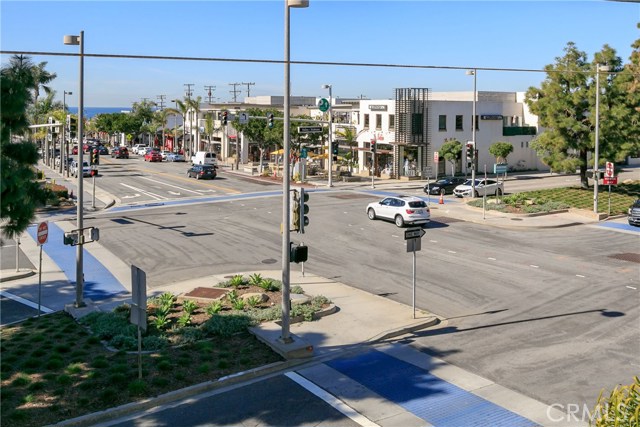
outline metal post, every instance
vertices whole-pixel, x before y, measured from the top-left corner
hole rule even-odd
[[[328,186],[331,187],[333,186],[332,181],[332,169],[333,165],[332,162],[333,158],[333,154],[332,147],[333,149],[332,126],[332,85],[327,85],[329,90],[329,130],[328,134],[329,138],[329,149],[330,153],[328,155],[328,166],[329,170],[328,179]]]
[[[486,219],[486,189],[483,195],[483,220]],[[486,163],[484,166],[484,173],[485,183],[487,179],[487,172]],[[497,176],[496,178],[497,182],[499,183]]]
[[[16,272],[19,272],[19,250],[20,240],[19,236],[16,236]]]
[[[43,245],[40,245],[39,258],[39,265],[38,272],[39,276],[38,281],[38,312],[37,317],[40,317],[41,311],[41,299],[42,267],[42,257]]]
[[[83,299],[83,284],[84,280],[83,273],[83,237],[82,233],[83,223],[83,175],[82,171],[83,167],[83,112],[84,92],[83,88],[84,84],[84,31],[81,31],[79,36],[64,36],[64,44],[71,45],[79,45],[80,49],[79,82],[78,123],[77,127],[78,143],[78,181],[77,185],[78,189],[77,200],[77,226],[79,237],[76,254],[76,299],[75,303],[76,307],[81,307],[85,306]]]
[[[282,281],[283,285],[282,292],[282,330],[280,340],[284,343],[291,343],[293,340],[290,335],[290,219],[290,203],[289,196],[290,186],[289,163],[287,158],[283,163],[283,188],[282,192],[283,200],[282,225]],[[289,156],[290,148],[290,12],[288,0],[284,0],[285,10],[285,32],[284,37],[285,41],[284,52],[285,60],[284,75],[284,92],[283,107],[284,117],[283,134],[284,138],[283,145],[283,159]]]
[[[600,70],[602,69],[606,71],[609,67],[601,67],[600,64],[596,64],[596,95],[595,140],[594,163],[593,173],[594,185],[594,192],[593,201],[594,199],[593,209],[594,213],[598,215],[598,199],[599,171],[599,108],[600,86]]]
[[[417,318],[416,317],[416,252],[414,248],[413,253],[413,263],[412,276],[413,274],[412,281],[412,295],[413,315],[413,319]]]
[[[475,69],[473,70],[474,84],[473,95],[472,118],[472,139],[473,143],[472,162],[471,170],[472,172],[472,198],[476,197],[475,196],[475,183],[476,151],[476,109],[477,87],[477,70]]]
[[[95,196],[96,188],[95,184],[96,180],[96,175],[94,172],[92,179],[92,209],[95,209]]]
[[[376,153],[374,152],[372,152],[371,174],[371,188],[374,189],[375,187],[375,159]]]

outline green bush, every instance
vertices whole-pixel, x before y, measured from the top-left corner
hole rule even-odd
[[[128,390],[131,396],[137,396],[145,394],[147,390],[147,385],[144,381],[140,380],[133,380],[135,381],[130,382],[128,386]]]
[[[203,332],[207,335],[215,336],[215,335],[228,337],[241,332],[245,332],[253,323],[252,319],[245,315],[229,314],[231,315],[214,315],[202,325]]]
[[[118,335],[126,335],[134,337],[136,336],[136,326],[129,323],[129,319],[120,312],[93,312],[80,319],[79,322],[89,327],[94,334],[103,340],[109,340]]]
[[[222,310],[224,306],[223,302],[220,300],[216,300],[212,302],[205,308],[205,312],[210,316],[216,314]]]
[[[178,344],[183,344],[194,343],[201,339],[202,339],[203,335],[202,331],[198,328],[192,327],[187,326],[178,330]]]
[[[244,277],[241,275],[234,275],[229,281],[229,285],[234,288],[237,288],[242,286],[245,284]]]
[[[109,341],[109,345],[117,349],[121,349],[127,351],[132,351],[137,349],[137,338],[129,335],[116,335]]]
[[[148,336],[143,337],[142,342],[142,346],[144,350],[148,351],[152,351],[161,350],[168,347],[169,343],[165,337],[161,336],[148,335]]]
[[[197,303],[195,301],[191,300],[184,300],[182,304],[184,312],[190,314],[192,314],[198,307]]]
[[[251,275],[250,274],[248,282],[250,284],[248,285],[257,286],[261,286],[263,279],[260,273],[255,273]]]
[[[295,294],[304,294],[304,291],[302,287],[298,285],[296,285],[292,287],[291,286],[290,293]]]
[[[615,387],[608,396],[604,395],[603,389],[599,395],[597,404],[594,411],[595,417],[589,424],[598,427],[636,427],[640,425],[640,380],[636,375],[633,384]]]

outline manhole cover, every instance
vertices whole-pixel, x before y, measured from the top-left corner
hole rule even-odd
[[[273,259],[266,259],[261,262],[264,264],[273,264],[277,262],[277,260]]]
[[[610,258],[626,261],[638,263],[640,263],[640,254],[636,253],[621,253],[617,254],[609,255]]]
[[[219,298],[227,293],[228,291],[224,289],[198,287],[194,289],[188,293],[184,295],[188,297],[198,298],[215,299]]]

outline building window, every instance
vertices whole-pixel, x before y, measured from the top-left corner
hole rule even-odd
[[[439,128],[438,126],[439,131],[446,131],[446,115],[439,115]]]
[[[391,130],[395,129],[395,115],[391,114],[390,116],[389,114],[389,129]]]
[[[463,116],[461,115],[456,115],[455,121],[456,123],[456,131],[462,131],[463,129]]]
[[[369,128],[369,114],[364,114],[364,128]]]
[[[376,130],[381,130],[382,128],[382,114],[376,114]]]
[[[423,135],[423,125],[424,115],[420,113],[413,113],[412,115],[412,119],[411,126],[412,130],[411,135]]]

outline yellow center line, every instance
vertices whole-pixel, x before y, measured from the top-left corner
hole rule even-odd
[[[193,183],[200,185],[204,187],[207,187],[233,194],[241,194],[242,192],[238,190],[232,189],[209,183],[204,181],[186,177],[187,176],[178,176],[165,172],[157,172],[159,171],[149,169],[145,167],[140,167],[139,171],[147,172],[177,179],[181,181]],[[105,159],[105,164],[117,164],[115,163]],[[101,157],[100,162],[104,161]]]

